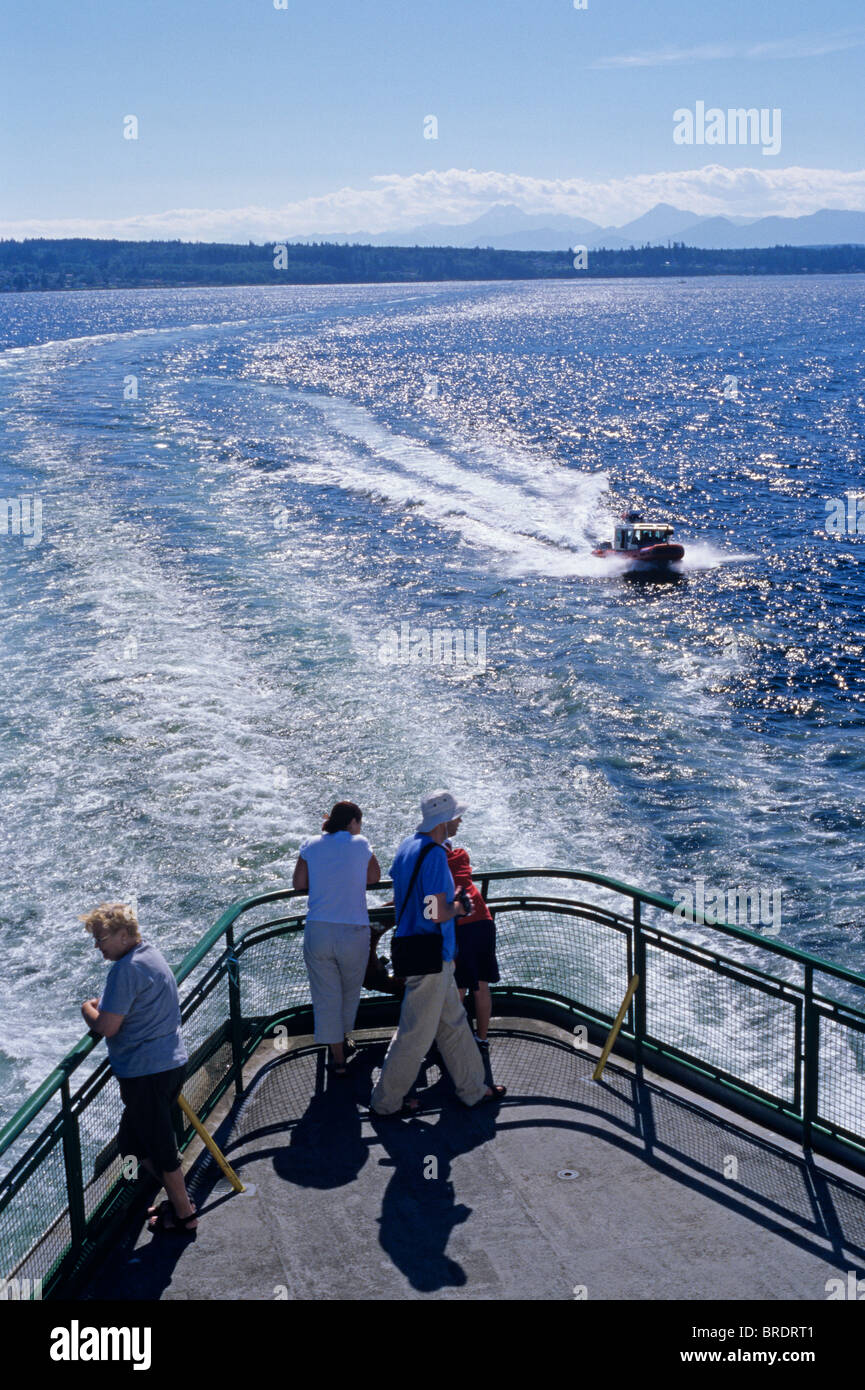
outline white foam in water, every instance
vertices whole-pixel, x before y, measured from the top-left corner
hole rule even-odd
[[[379,764],[356,771],[358,787],[372,778],[393,797],[394,758],[433,781],[459,781],[470,764],[473,795],[486,812],[490,843],[506,843],[515,811],[498,760],[479,753],[460,712],[453,708],[435,735],[416,720],[426,676],[415,670],[392,671],[386,680],[370,659],[370,626],[345,622],[339,583],[330,592],[316,539],[262,540],[262,521],[270,512],[268,484],[237,461],[226,465],[219,495],[190,478],[176,497],[191,522],[207,509],[222,548],[231,536],[231,568],[258,593],[276,593],[299,627],[297,654],[315,662],[317,641],[326,659],[287,703],[282,682],[292,679],[292,651],[280,663],[280,685],[267,679],[249,622],[226,629],[223,614],[200,589],[188,587],[153,521],[145,528],[121,515],[101,475],[102,457],[86,447],[73,460],[37,440],[41,422],[32,417],[33,463],[49,482],[53,505],[65,524],[50,535],[50,603],[66,650],[41,653],[39,630],[30,631],[5,670],[17,700],[8,713],[21,725],[36,718],[36,732],[6,767],[19,800],[6,823],[8,900],[25,902],[38,922],[46,956],[35,977],[28,973],[28,940],[22,935],[14,957],[23,973],[6,995],[0,1044],[32,1086],[82,1031],[67,989],[82,997],[104,973],[96,965],[81,978],[81,947],[61,989],[60,1009],[33,1040],[28,1025],[33,999],[57,993],[56,972],[68,949],[69,917],[104,895],[128,897],[135,890],[162,901],[159,939],[168,946],[180,932],[187,948],[216,914],[205,905],[200,919],[165,921],[165,903],[197,886],[219,906],[239,894],[234,866],[237,850],[274,840],[294,844],[318,827],[299,810],[322,799],[334,732],[359,702],[376,713],[370,735]],[[534,862],[551,862],[545,827],[540,823],[521,832],[521,852]],[[276,885],[259,866],[241,891]],[[51,772],[47,804],[45,783],[31,778],[34,765]],[[194,846],[194,862],[184,864],[183,844]],[[280,881],[287,884],[290,857],[286,854]],[[286,778],[278,788],[273,775],[281,767]],[[289,717],[291,740],[279,735]],[[388,826],[391,845],[401,832]]]
[[[684,541],[685,554],[680,564],[676,567],[683,572],[715,569],[726,563],[739,562],[757,559],[755,554],[723,552],[709,543]]]
[[[154,336],[170,331],[156,328],[143,328],[127,332],[112,332],[54,340],[47,340],[41,343],[3,349],[0,353],[0,368],[14,368],[31,362],[35,364],[52,359],[70,355],[84,347],[106,345],[120,340]]]
[[[333,473],[326,466],[314,469],[318,481],[338,481],[399,502],[416,502],[419,511],[446,529],[460,533],[466,541],[496,551],[509,574],[591,575],[610,575],[610,562],[591,555],[592,532],[598,530],[599,500],[607,489],[607,476],[564,469],[532,457],[486,445],[476,450],[476,460],[460,461],[444,451],[388,430],[367,410],[341,398],[286,391],[288,397],[319,412],[339,437],[359,443],[370,457],[352,454],[350,464],[343,452],[332,457]]]
[[[70,917],[107,893],[127,897],[136,890],[174,894],[195,882],[229,880],[236,847],[270,834],[300,834],[290,799],[274,785],[274,769],[288,760],[278,738],[264,728],[273,696],[257,679],[237,637],[226,634],[201,596],[184,590],[172,573],[165,572],[136,528],[112,514],[91,489],[87,503],[66,507],[67,526],[50,541],[61,581],[53,587],[52,606],[68,618],[64,652],[42,653],[38,631],[6,661],[18,698],[6,711],[17,726],[31,729],[26,744],[8,749],[6,767],[14,800],[5,818],[4,878],[21,910],[40,921],[41,959],[29,975],[22,952],[33,948],[27,932],[14,939],[24,973],[17,988],[8,987],[0,1030],[0,1045],[7,1056],[26,1061],[26,1077],[33,1085],[81,1031],[65,998],[59,1020],[47,1016],[34,1033],[32,1009],[80,932]],[[195,842],[195,867],[183,868],[183,837]],[[62,460],[58,460],[53,496],[61,495]],[[82,957],[75,948],[70,978],[75,981]],[[154,839],[151,852],[141,853],[148,833]],[[49,680],[45,662],[60,661]],[[165,871],[178,882],[160,883]],[[177,841],[164,859],[167,839]]]

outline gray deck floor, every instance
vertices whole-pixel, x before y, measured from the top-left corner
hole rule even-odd
[[[601,1084],[589,1081],[593,1059],[576,1051],[565,1034],[548,1025],[504,1019],[490,1049],[495,1079],[509,1088],[503,1105],[470,1112],[457,1104],[435,1066],[427,1070],[426,1112],[412,1122],[372,1123],[364,1116],[373,1072],[384,1052],[383,1032],[365,1034],[348,1082],[328,1079],[321,1050],[302,1040],[282,1055],[267,1044],[250,1064],[251,1083],[241,1109],[225,1119],[217,1137],[250,1191],[235,1196],[210,1160],[196,1160],[191,1175],[202,1216],[195,1240],[148,1233],[137,1219],[88,1287],[85,1299],[456,1299],[827,1300],[826,1280],[862,1268],[865,1257],[865,1184],[828,1164],[809,1162],[791,1145],[647,1075],[641,1083],[621,1064],[609,1065]]]

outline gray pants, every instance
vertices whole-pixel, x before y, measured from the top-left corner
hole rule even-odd
[[[314,1037],[318,1043],[337,1044],[353,1029],[369,955],[370,931],[368,926],[314,921],[306,921],[303,951],[308,972],[314,1013]]]
[[[398,1027],[387,1051],[380,1077],[371,1097],[371,1108],[382,1115],[394,1113],[400,1109],[406,1094],[416,1080],[421,1063],[435,1040],[461,1101],[473,1106],[484,1096],[486,1088],[483,1063],[454,982],[454,962],[444,961],[441,974],[408,976]]]

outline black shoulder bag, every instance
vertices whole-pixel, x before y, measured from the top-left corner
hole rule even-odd
[[[395,932],[391,942],[391,958],[395,976],[403,979],[409,976],[442,973],[442,935],[440,923],[436,932],[419,932],[401,937],[395,936],[402,916],[408,904],[424,858],[432,849],[443,848],[434,841],[423,847],[419,854],[412,873],[402,907],[396,921]]]

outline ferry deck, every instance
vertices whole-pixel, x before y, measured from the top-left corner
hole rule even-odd
[[[362,999],[348,1079],[333,1078],[311,1034],[311,1013],[300,951],[303,917],[293,892],[268,893],[232,906],[177,969],[190,1063],[184,1095],[245,1187],[236,1193],[189,1124],[179,1134],[200,1222],[194,1237],[147,1231],[144,1213],[154,1184],[125,1180],[113,1138],[120,1109],[117,1088],[93,1039],[84,1039],[0,1135],[0,1236],[16,1257],[15,1274],[42,1281],[46,1296],[90,1300],[288,1299],[761,1300],[824,1301],[862,1273],[865,1244],[865,978],[729,924],[671,920],[672,902],[598,875],[560,870],[523,870],[477,875],[496,918],[503,983],[494,990],[490,1074],[508,1090],[502,1103],[465,1110],[431,1054],[418,1080],[419,1116],[382,1122],[366,1111],[372,1083],[398,1015],[398,999],[370,991]],[[592,1076],[619,1013],[623,1023],[599,1080]]]

